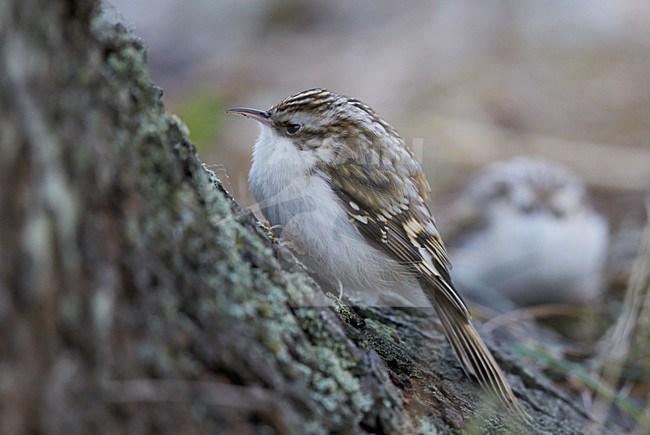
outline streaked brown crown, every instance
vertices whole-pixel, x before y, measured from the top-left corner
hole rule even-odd
[[[300,112],[307,113],[317,116],[323,121],[320,125],[326,125],[333,128],[347,124],[356,124],[361,128],[363,123],[372,122],[378,124],[389,134],[398,136],[397,131],[380,117],[370,106],[356,99],[339,94],[320,88],[314,88],[290,96],[268,110],[272,118],[279,119],[285,118]]]
[[[470,193],[483,210],[502,204],[507,204],[525,213],[546,212],[561,218],[574,209],[588,207],[584,185],[579,177],[567,168],[558,164],[537,158],[519,157],[506,162],[498,162],[491,165],[479,175],[470,188]]]

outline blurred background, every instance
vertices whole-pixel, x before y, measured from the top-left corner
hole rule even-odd
[[[611,324],[621,309],[624,291],[645,220],[645,201],[650,188],[650,3],[643,0],[557,0],[549,3],[530,0],[497,0],[485,3],[466,0],[413,0],[408,3],[388,1],[224,0],[106,0],[106,13],[116,17],[145,41],[153,81],[163,89],[166,108],[187,123],[202,160],[213,169],[236,199],[245,207],[254,204],[246,185],[252,147],[259,127],[242,118],[224,116],[225,108],[239,106],[267,109],[293,93],[313,87],[322,87],[357,98],[369,104],[414,147],[433,189],[431,204],[443,233],[453,233],[453,221],[444,212],[480,168],[490,163],[521,155],[536,156],[566,165],[584,179],[596,210],[610,221],[610,247],[606,276]],[[646,345],[639,356],[647,368],[650,364]],[[647,373],[640,378],[647,392]]]
[[[412,1],[408,6],[388,1],[219,0],[108,0],[107,8],[146,42],[153,81],[164,89],[166,108],[186,122],[203,160],[214,168],[236,198],[245,206],[253,203],[245,185],[251,150],[258,127],[243,119],[224,116],[224,109],[233,106],[268,108],[290,94],[313,87],[323,87],[364,100],[399,131],[409,144],[421,145],[423,165],[434,190],[434,207],[447,201],[445,194],[464,184],[473,171],[489,162],[521,154],[537,155],[563,163],[579,173],[597,193],[611,193],[602,211],[621,217],[635,193],[647,191],[650,184],[650,4],[642,0],[562,0],[551,2],[504,0],[481,3],[460,0]]]

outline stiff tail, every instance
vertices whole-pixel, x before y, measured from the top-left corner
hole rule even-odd
[[[521,406],[512,391],[504,374],[467,316],[462,314],[449,302],[444,298],[436,298],[434,305],[447,337],[463,367],[466,374],[475,376],[481,385],[496,397],[508,411],[522,418],[526,421],[530,421],[530,417]]]

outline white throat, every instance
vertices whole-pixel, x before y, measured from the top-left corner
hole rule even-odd
[[[313,157],[295,147],[289,139],[278,136],[273,129],[260,123],[261,131],[253,149],[252,166],[249,175],[249,186],[252,193],[266,217],[272,225],[286,225],[286,220],[282,217],[288,213],[280,213],[279,210],[287,207],[303,205],[305,201],[314,196],[314,192],[310,192],[311,179],[316,161]]]

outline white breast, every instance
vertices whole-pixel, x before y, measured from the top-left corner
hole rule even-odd
[[[325,175],[316,170],[316,157],[309,151],[300,151],[287,139],[276,135],[272,129],[262,125],[262,130],[253,150],[253,162],[249,177],[250,190],[258,202],[262,212],[271,225],[282,226],[281,237],[327,290],[342,293],[363,305],[413,306],[425,307],[430,306],[416,279],[385,254],[369,245],[357,229],[349,220],[336,195],[329,186]]]
[[[579,213],[559,219],[546,215],[527,215],[504,207],[484,230],[478,234],[461,249],[453,253],[454,276],[462,286],[471,291],[471,285],[482,285],[503,293],[516,302],[525,305],[543,303],[583,302],[596,298],[600,293],[602,282],[602,272],[607,246],[607,224],[601,217],[591,213]]]

